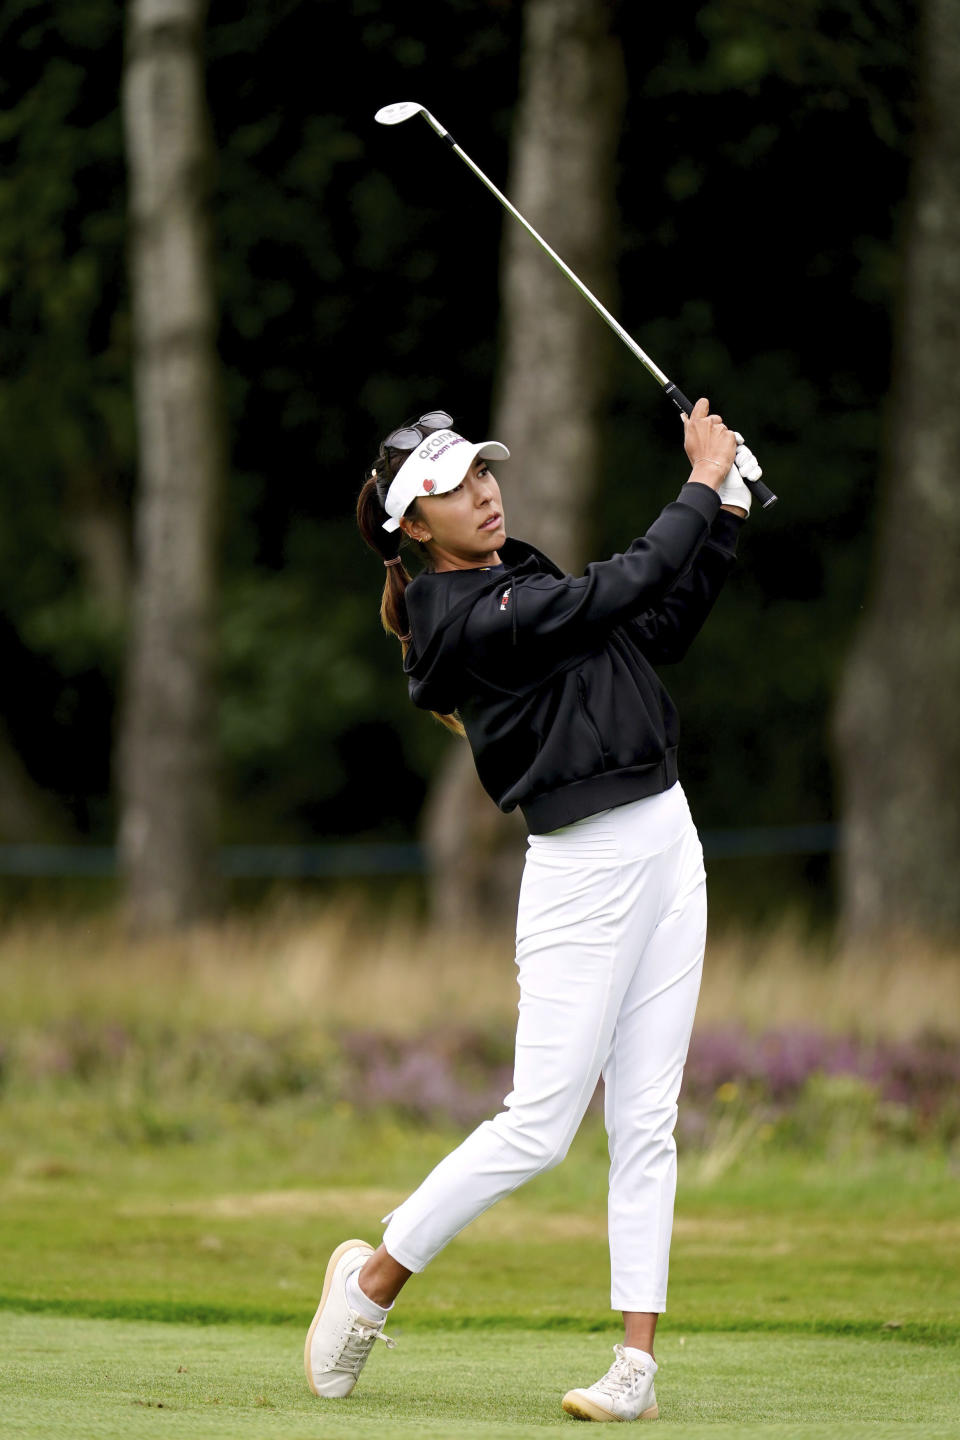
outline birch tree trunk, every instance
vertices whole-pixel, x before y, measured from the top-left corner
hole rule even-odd
[[[842,921],[848,938],[903,931],[933,935],[960,934],[960,487],[957,481],[960,433],[956,380],[960,364],[960,0],[927,0],[922,16],[921,100],[904,263],[903,287],[875,577],[867,615],[849,661],[836,717],[846,839],[842,876]]]
[[[512,454],[501,475],[509,534],[534,542],[566,570],[580,568],[589,555],[589,516],[599,482],[601,421],[607,396],[611,337],[599,317],[516,222],[506,218],[502,253],[503,355],[492,434],[509,445]],[[520,98],[516,115],[508,195],[519,210],[609,308],[614,307],[615,158],[625,95],[620,47],[608,28],[612,7],[589,0],[526,0]],[[431,864],[431,913],[444,926],[508,921],[515,909],[525,828],[519,813],[504,818],[479,785],[467,745],[453,749],[433,789],[425,816],[425,837]]]
[[[136,573],[119,760],[121,799],[120,853],[133,928],[155,930],[185,925],[209,913],[216,899],[216,817],[213,660],[216,528],[224,461],[207,207],[212,149],[204,91],[202,47],[206,0],[130,0],[123,98],[130,195],[130,250],[135,342],[135,379],[139,453],[139,484],[135,515]]]

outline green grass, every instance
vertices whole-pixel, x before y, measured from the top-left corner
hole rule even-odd
[[[578,1423],[563,1416],[558,1403],[566,1388],[597,1378],[610,1360],[606,1337],[513,1329],[489,1331],[409,1331],[397,1321],[398,1349],[375,1353],[355,1394],[345,1401],[318,1401],[309,1394],[301,1373],[302,1328],[236,1324],[205,1327],[5,1314],[0,1317],[0,1345],[5,1359],[3,1435],[41,1440],[57,1435],[125,1440],[156,1436],[211,1437],[246,1435],[368,1440],[419,1433],[501,1437],[575,1430]],[[752,1437],[807,1435],[854,1437],[957,1435],[956,1350],[908,1343],[885,1345],[861,1339],[755,1335],[673,1334],[659,1346],[661,1429],[678,1438],[734,1434]]]
[[[324,1116],[295,1101],[259,1109],[200,1102],[193,1113],[137,1108],[74,1090],[59,1100],[7,1101],[0,1145],[0,1336],[4,1436],[112,1437],[253,1435],[382,1437],[414,1432],[504,1437],[576,1424],[557,1410],[563,1390],[602,1374],[618,1331],[608,1307],[604,1137],[597,1121],[588,1121],[566,1163],[480,1218],[404,1293],[390,1329],[401,1341],[396,1353],[378,1352],[354,1398],[339,1404],[315,1401],[301,1377],[301,1347],[329,1250],[348,1233],[378,1237],[379,1219],[456,1139],[382,1117],[360,1120],[345,1107]],[[709,1156],[682,1162],[671,1278],[671,1306],[658,1339],[662,1425],[678,1436],[960,1436],[960,1227],[957,1177],[946,1157],[901,1148],[835,1158],[769,1153],[757,1142],[720,1174]]]
[[[322,1117],[304,1103],[203,1112],[199,1135],[185,1142],[154,1112],[143,1136],[131,1116],[64,1100],[55,1112],[40,1104],[8,1105],[0,1161],[0,1305],[56,1309],[81,1315],[180,1320],[195,1317],[283,1323],[310,1311],[326,1253],[348,1232],[377,1238],[381,1219],[459,1137],[343,1112]],[[904,1336],[960,1341],[960,1188],[947,1158],[906,1148],[835,1159],[766,1153],[757,1141],[738,1164],[717,1177],[699,1156],[682,1165],[671,1278],[672,1318],[702,1330],[757,1328],[869,1335],[895,1324]],[[572,1326],[584,1330],[608,1323],[605,1138],[596,1119],[588,1121],[565,1164],[532,1184],[473,1224],[404,1298],[407,1325]]]
[[[381,1218],[461,1136],[355,1110],[337,1099],[335,1025],[324,1004],[337,995],[337,1025],[408,1030],[456,1015],[499,1036],[516,1003],[505,948],[471,949],[470,968],[450,946],[423,951],[413,925],[399,951],[394,933],[366,934],[345,910],[322,919],[230,927],[168,947],[127,948],[118,931],[23,930],[7,936],[0,975],[4,990],[0,1076],[0,1436],[105,1440],[233,1436],[381,1440],[415,1434],[494,1437],[576,1428],[558,1409],[563,1391],[601,1375],[619,1331],[608,1307],[605,1138],[596,1116],[589,1119],[565,1163],[479,1219],[403,1295],[390,1325],[398,1350],[378,1349],[355,1395],[343,1403],[314,1400],[301,1374],[302,1345],[331,1248],[351,1233],[378,1239]],[[658,1332],[660,1430],[677,1437],[960,1438],[960,1168],[954,1146],[885,1141],[870,1122],[874,1100],[829,1085],[788,1144],[741,1106],[719,1106],[703,1149],[682,1154],[668,1311]],[[715,945],[705,1010],[717,1019],[767,1020],[803,1024],[810,1015],[868,1016],[877,1033],[906,1034],[957,1015],[955,956],[878,971],[855,957],[828,966],[786,945],[773,954]],[[299,1092],[289,1069],[312,1064],[331,1085]]]

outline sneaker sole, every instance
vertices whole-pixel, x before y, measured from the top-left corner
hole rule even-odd
[[[343,1255],[351,1249],[362,1248],[370,1254],[374,1253],[373,1248],[365,1240],[352,1239],[344,1242],[334,1251],[329,1260],[325,1274],[323,1289],[318,1307],[307,1334],[304,1349],[304,1368],[309,1387],[314,1395],[319,1395],[314,1382],[310,1356],[312,1340],[328,1297],[335,1269]]]
[[[584,1392],[574,1390],[565,1395],[562,1402],[563,1411],[575,1418],[590,1421],[613,1422],[622,1422],[622,1418],[611,1411],[607,1410],[588,1397]],[[657,1420],[659,1416],[659,1406],[655,1404],[641,1414],[638,1418],[644,1420]]]

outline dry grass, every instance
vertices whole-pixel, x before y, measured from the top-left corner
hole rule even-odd
[[[434,934],[402,912],[373,917],[360,901],[343,900],[324,906],[286,903],[175,939],[131,942],[114,919],[8,925],[0,943],[0,987],[4,1025],[35,1024],[80,1015],[89,1020],[157,1020],[185,1026],[218,1025],[268,1031],[314,1024],[321,1030],[367,1028],[407,1034],[444,1022],[475,1026],[513,1024],[516,993],[510,936]],[[960,957],[953,951],[903,941],[868,951],[833,952],[823,941],[811,941],[795,925],[777,931],[711,934],[699,1015],[700,1025],[743,1025],[753,1030],[798,1026],[896,1038],[928,1031],[960,1036]]]
[[[697,1023],[714,1025],[740,1023],[755,1031],[771,1028],[798,1027],[859,1034],[869,1038],[902,1038],[923,1033],[960,1037],[960,954],[957,949],[909,937],[889,937],[884,944],[843,948],[805,937],[799,926],[789,922],[777,931],[727,932],[710,938]]]
[[[118,920],[101,916],[89,921],[12,924],[0,939],[0,988],[5,1022],[37,1023],[81,1015],[90,1020],[162,1018],[183,1026],[214,1024],[269,1031],[315,1023],[318,1028],[373,1028],[408,1034],[451,1017],[468,1024],[496,1022],[514,1013],[515,987],[509,940],[457,937],[453,942],[424,932],[420,924],[400,912],[374,920],[360,901],[344,901],[321,907],[285,902],[251,916],[234,917],[176,938],[129,940]]]

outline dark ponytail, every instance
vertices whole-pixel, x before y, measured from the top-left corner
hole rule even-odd
[[[399,639],[404,658],[412,638],[404,599],[406,588],[412,578],[399,551],[411,543],[402,528],[390,533],[382,528],[387,516],[383,503],[392,480],[409,452],[392,451],[378,459],[367,471],[357,502],[357,522],[362,537],[369,547],[379,555],[385,566],[385,580],[380,609],[380,617],[385,630]],[[454,734],[463,737],[465,732],[458,715],[432,712],[439,721]]]

